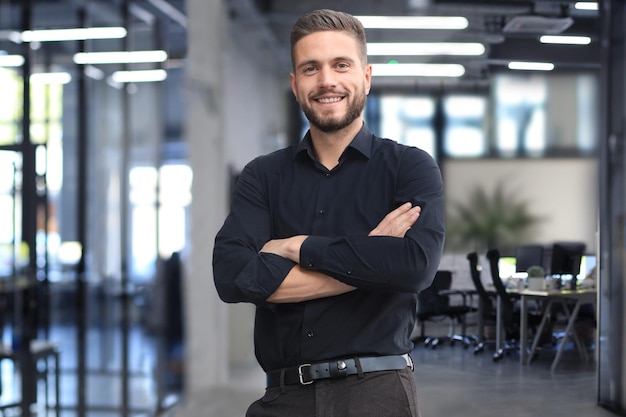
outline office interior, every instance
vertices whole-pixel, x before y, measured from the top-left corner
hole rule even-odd
[[[45,412],[65,416],[197,415],[197,410],[231,397],[234,384],[262,390],[263,376],[256,367],[252,343],[253,306],[225,304],[218,299],[212,283],[211,261],[213,238],[228,212],[230,191],[238,173],[250,159],[298,141],[307,127],[290,90],[289,27],[301,13],[326,6],[361,16],[440,16],[457,18],[447,30],[439,23],[428,29],[367,28],[374,79],[364,118],[375,133],[427,150],[439,162],[444,180],[451,235],[440,267],[453,270],[457,287],[472,285],[465,255],[478,247],[483,258],[487,248],[465,236],[457,214],[481,199],[500,197],[503,216],[523,206],[535,225],[501,243],[508,257],[517,243],[583,242],[597,275],[597,324],[594,348],[591,406],[608,414],[626,415],[624,311],[624,135],[626,56],[624,49],[626,10],[622,1],[579,2],[567,0],[393,0],[389,1],[185,0],[1,0],[0,5],[0,252],[2,343],[12,351],[0,364],[0,409],[28,416]],[[48,29],[113,28],[114,32],[62,33],[54,40],[42,38]],[[581,45],[541,43],[541,35],[582,36]],[[456,347],[449,354],[470,361],[488,361]],[[506,373],[533,373],[511,361],[503,361]],[[116,57],[94,53],[140,51],[140,55]],[[423,42],[412,51],[409,44],[395,50],[394,43]],[[444,43],[449,49],[433,53],[430,48]]]

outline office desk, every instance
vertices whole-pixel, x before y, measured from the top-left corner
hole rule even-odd
[[[587,351],[575,332],[574,325],[581,305],[588,303],[592,303],[596,306],[597,289],[582,289],[577,291],[569,290],[554,290],[538,291],[524,290],[519,292],[521,306],[520,317],[520,362],[523,364],[530,364],[545,325],[550,318],[551,308],[554,303],[560,303],[563,307],[565,313],[568,319],[563,338],[560,342],[557,352],[551,366],[551,371],[555,370],[559,362],[565,345],[571,333],[577,349],[582,358],[586,361],[588,360]],[[528,325],[527,321],[528,307],[528,301],[531,299],[541,299],[545,301],[543,308],[542,319],[535,336],[530,350],[525,349],[528,343]],[[574,307],[570,310],[567,302],[575,302]]]

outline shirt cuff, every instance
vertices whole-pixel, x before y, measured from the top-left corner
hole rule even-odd
[[[303,242],[300,249],[300,266],[305,269],[310,270],[319,270],[323,268],[323,263],[324,255],[328,246],[333,240],[332,238],[316,236],[309,236]]]

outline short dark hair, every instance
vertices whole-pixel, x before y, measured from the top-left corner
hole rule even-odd
[[[356,17],[344,12],[327,9],[320,9],[308,13],[299,18],[292,28],[290,35],[291,56],[292,66],[295,65],[294,58],[294,48],[298,41],[310,34],[323,31],[343,31],[348,33],[355,38],[361,59],[364,65],[367,63],[367,53],[365,29],[362,24]]]

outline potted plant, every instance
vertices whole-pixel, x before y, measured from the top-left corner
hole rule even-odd
[[[543,267],[537,265],[533,265],[528,268],[527,273],[527,279],[528,289],[535,291],[540,291],[545,289],[545,271]]]
[[[496,247],[503,253],[512,252],[519,245],[532,239],[532,233],[534,229],[542,219],[531,212],[530,201],[520,200],[515,192],[506,188],[503,183],[498,183],[492,193],[477,185],[471,193],[466,202],[452,202],[451,212],[447,214],[446,225],[446,244],[450,249],[460,251],[481,251]]]

